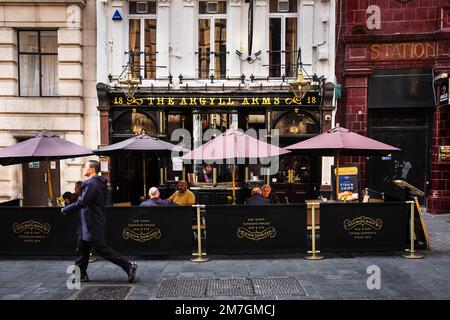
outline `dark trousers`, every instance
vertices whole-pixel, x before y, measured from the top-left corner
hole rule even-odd
[[[88,268],[90,254],[92,249],[95,249],[96,255],[115,264],[119,266],[128,274],[130,263],[117,252],[108,246],[105,242],[91,241],[78,240],[78,257],[75,263],[80,269],[82,275],[87,274],[87,266]]]

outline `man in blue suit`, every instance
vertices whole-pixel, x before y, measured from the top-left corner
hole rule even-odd
[[[149,191],[149,195],[150,199],[141,203],[140,206],[151,207],[159,207],[172,206],[172,205],[168,200],[164,200],[160,199],[160,193],[158,188],[155,187],[151,187]]]
[[[258,187],[254,187],[251,192],[251,197],[248,198],[245,202],[245,204],[250,205],[263,205],[270,204],[270,199],[266,198],[263,197],[261,189]]]
[[[106,243],[105,237],[106,219],[106,213],[105,206],[107,198],[107,180],[103,177],[98,175],[100,168],[100,162],[93,160],[89,160],[84,166],[84,174],[88,179],[81,185],[81,194],[78,200],[74,203],[62,208],[61,211],[64,215],[75,210],[79,209],[80,224],[78,232],[78,246],[79,256],[75,263],[80,268],[81,274],[81,282],[89,281],[87,270],[91,249],[94,248],[97,255],[121,267],[127,273],[129,282],[133,281],[135,277],[137,266],[135,262],[131,263],[125,259],[118,253],[109,247]]]

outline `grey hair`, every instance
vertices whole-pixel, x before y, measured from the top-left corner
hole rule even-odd
[[[160,193],[158,188],[154,187],[151,187],[149,190],[149,196],[154,196],[152,197],[159,196]]]

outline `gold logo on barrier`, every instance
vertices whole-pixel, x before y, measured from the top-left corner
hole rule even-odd
[[[154,239],[160,239],[161,237],[161,233],[160,229],[154,229],[146,233],[138,233],[130,229],[126,228],[123,232],[123,238],[127,240],[129,239],[140,242],[145,242]]]
[[[346,231],[348,231],[349,236],[353,237],[354,240],[370,240],[374,236],[376,236],[383,226],[383,222],[381,218],[375,219],[364,216],[360,216],[351,220],[347,219],[343,222],[343,226]]]
[[[362,227],[366,226],[371,228],[375,230],[381,230],[383,223],[381,219],[376,219],[376,220],[365,216],[361,216],[356,218],[352,220],[348,219],[345,220],[343,224],[345,230],[351,230],[356,228],[357,227]]]
[[[27,244],[34,243],[39,243],[47,237],[51,230],[51,226],[47,223],[43,223],[33,220],[29,220],[21,223],[17,222],[12,225],[13,232],[18,235],[18,238],[23,241],[24,245],[26,242]]]
[[[14,233],[18,234],[23,233],[26,231],[30,231],[35,230],[40,233],[47,234],[51,233],[50,232],[50,225],[47,223],[41,223],[37,221],[31,220],[20,223],[14,223],[12,227],[14,232]]]
[[[239,227],[237,233],[238,238],[244,238],[244,237],[250,240],[257,241],[262,240],[268,237],[273,238],[276,236],[276,231],[274,227],[271,227],[266,229],[262,231],[251,231],[242,227]]]
[[[237,237],[241,239],[246,238],[250,240],[257,241],[262,240],[268,238],[272,238],[276,237],[276,230],[266,218],[259,218],[251,217],[242,223],[242,226],[237,229]]]

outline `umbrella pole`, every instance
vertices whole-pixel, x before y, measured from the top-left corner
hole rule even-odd
[[[53,198],[52,182],[51,171],[50,165],[50,161],[48,161],[48,165],[47,169],[48,173],[48,180],[47,178],[48,187],[49,197],[51,201],[50,203],[52,204]]]
[[[146,162],[144,156],[143,159],[143,185],[144,191],[143,196],[146,197],[147,188],[146,181]]]
[[[233,199],[232,204],[235,205],[236,205],[235,188],[235,165],[233,161],[232,177],[232,197]]]
[[[336,171],[335,175],[336,181],[335,180],[336,192],[336,201],[338,201],[339,185],[339,151],[336,151],[336,156],[335,154],[336,162]]]

